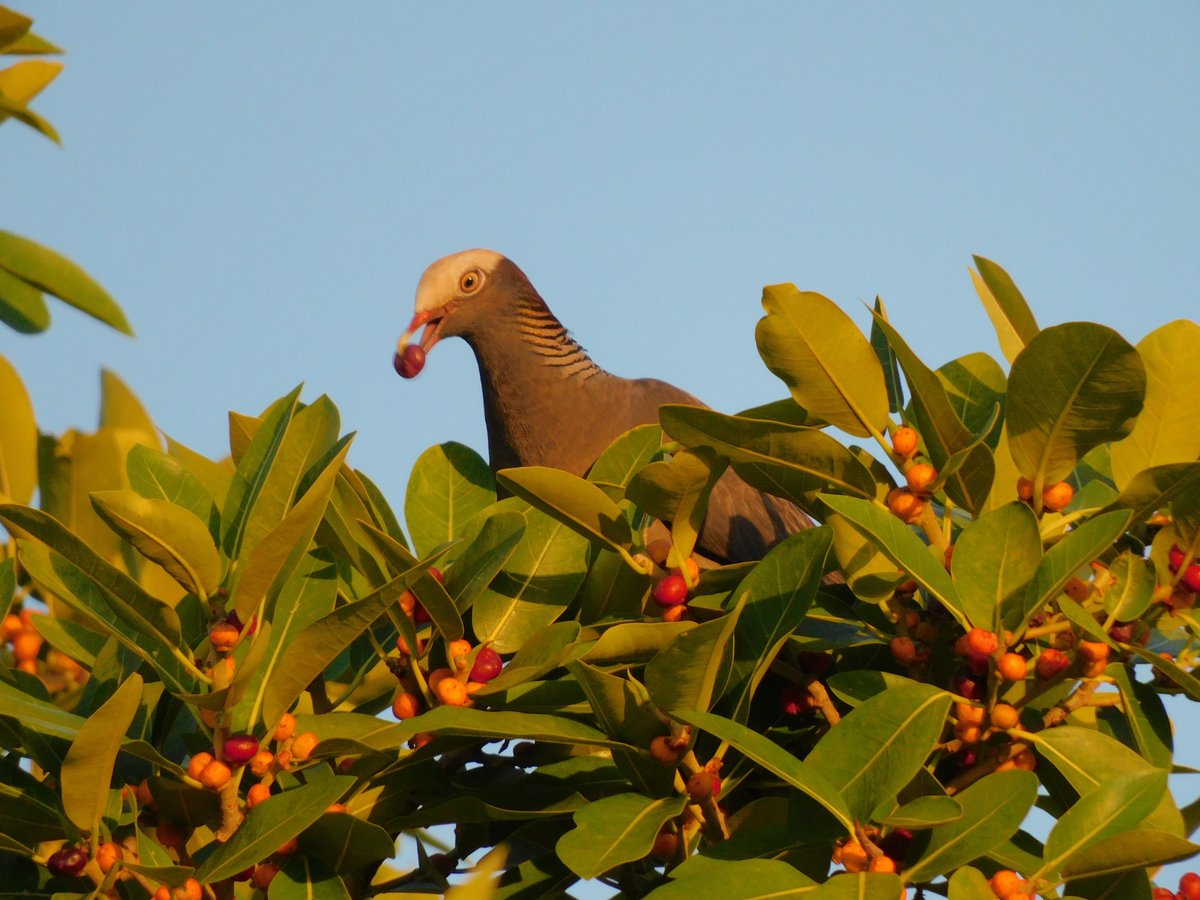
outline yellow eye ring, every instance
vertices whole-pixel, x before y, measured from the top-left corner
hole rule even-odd
[[[463,274],[460,278],[459,285],[460,290],[466,294],[472,293],[477,290],[483,281],[482,275],[478,270],[472,269]]]

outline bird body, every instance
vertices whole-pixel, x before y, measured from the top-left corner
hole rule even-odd
[[[582,476],[613,439],[637,425],[659,422],[658,407],[669,402],[703,406],[698,399],[671,384],[652,378],[626,379],[599,368],[553,314],[523,272],[513,262],[491,250],[468,250],[438,260],[427,269],[418,285],[414,319],[398,346],[397,368],[412,335],[424,325],[420,346],[426,352],[444,336],[461,336],[473,350],[479,368],[492,469],[534,465],[555,467]],[[751,488],[732,471],[726,471],[713,490],[697,549],[714,560],[728,562],[760,558],[773,543],[811,523],[794,505]]]

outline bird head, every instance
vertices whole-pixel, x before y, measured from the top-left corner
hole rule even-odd
[[[398,340],[395,362],[397,370],[404,374],[402,362],[415,334],[424,327],[417,344],[422,352],[415,368],[419,372],[424,356],[442,337],[461,336],[469,338],[490,313],[496,313],[517,294],[532,290],[526,277],[516,265],[499,253],[485,249],[471,249],[444,257],[431,264],[422,275],[417,287],[414,315],[408,329]]]

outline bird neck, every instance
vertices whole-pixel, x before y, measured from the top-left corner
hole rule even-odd
[[[590,393],[586,388],[594,378],[612,377],[597,365],[538,297],[521,296],[512,311],[499,322],[491,322],[486,332],[464,335],[476,356],[480,372],[492,467],[551,464],[558,455],[554,449],[562,440],[561,430],[581,404],[588,405]]]

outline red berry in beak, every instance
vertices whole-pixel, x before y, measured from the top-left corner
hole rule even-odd
[[[422,371],[425,363],[426,353],[419,344],[409,344],[404,347],[403,353],[395,353],[393,362],[396,373],[405,378],[413,378]]]

